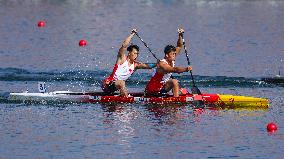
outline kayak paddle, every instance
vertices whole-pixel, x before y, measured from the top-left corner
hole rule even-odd
[[[201,92],[195,84],[195,82],[192,74],[192,70],[190,70],[190,73],[193,84],[193,87],[191,89],[192,93],[195,94],[201,95]],[[188,54],[187,49],[185,43],[184,36],[183,38],[183,33],[181,33],[181,35],[182,39],[185,52],[188,64],[189,67],[190,65],[189,57]]]
[[[136,31],[135,33],[136,35],[142,42],[149,51],[157,61],[160,61],[152,51],[144,41],[139,35]]]

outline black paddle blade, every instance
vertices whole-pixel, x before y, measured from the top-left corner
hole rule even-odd
[[[201,95],[201,91],[195,86],[194,86],[191,88],[192,94],[197,94]]]
[[[198,108],[204,108],[205,107],[205,103],[204,103],[203,99],[199,99],[201,100],[196,100],[194,101],[194,105]],[[194,86],[191,88],[192,94],[196,94],[201,95],[201,91],[195,86]]]
[[[204,99],[202,94],[197,94],[197,93],[199,90],[197,87],[193,87],[193,88],[197,88],[196,90],[192,90],[197,92],[193,94],[193,100],[194,98],[193,103],[193,104],[195,108],[205,108],[205,104]]]
[[[203,100],[197,100],[193,102],[194,107],[197,108],[205,108],[205,104]]]

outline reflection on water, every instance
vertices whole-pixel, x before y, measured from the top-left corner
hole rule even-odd
[[[184,157],[189,155],[186,153],[193,153],[198,156],[204,151],[212,152],[211,157],[219,154],[222,149],[230,150],[231,154],[239,154],[238,150],[235,150],[225,147],[231,144],[241,145],[250,143],[244,142],[248,137],[251,138],[251,133],[257,136],[258,140],[267,140],[258,135],[263,131],[262,124],[257,122],[261,119],[264,121],[267,111],[258,110],[249,111],[202,109],[193,109],[189,106],[182,105],[176,106],[141,105],[137,104],[127,105],[128,104],[108,105],[93,104],[95,105],[79,105],[62,107],[32,106],[19,105],[19,107],[1,106],[0,113],[2,117],[5,111],[5,116],[0,123],[3,127],[0,130],[5,137],[1,142],[6,143],[8,150],[12,145],[17,153],[23,156],[31,156],[21,151],[23,147],[19,145],[15,147],[14,143],[20,142],[25,145],[34,145],[38,147],[39,152],[43,152],[40,156],[48,156],[51,150],[59,155],[68,156],[64,150],[67,144],[68,153],[75,154],[79,152],[79,157],[88,156],[95,153],[92,149],[102,149],[98,155],[103,156],[113,154],[123,156],[138,156],[142,157],[139,152],[148,151],[147,157],[152,157],[158,154],[166,157],[168,153],[178,154]],[[245,154],[253,148],[249,146],[240,150]],[[26,148],[27,153],[32,149]],[[10,154],[10,150],[3,154]],[[206,147],[207,143],[211,148]]]

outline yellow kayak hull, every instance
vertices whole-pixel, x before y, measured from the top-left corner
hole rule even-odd
[[[218,94],[219,97],[218,102],[221,107],[224,106],[228,107],[229,108],[244,108],[261,109],[265,109],[269,108],[269,100],[264,98],[260,98],[247,96],[240,96],[224,94]]]

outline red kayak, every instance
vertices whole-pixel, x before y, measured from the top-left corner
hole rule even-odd
[[[260,98],[245,96],[225,95],[217,94],[204,94],[206,93],[200,95],[187,93],[188,94],[182,94],[178,97],[173,97],[172,95],[168,95],[161,97],[152,97],[144,96],[144,93],[130,93],[128,97],[122,97],[118,95],[106,95],[102,92],[81,92],[59,91],[44,93],[26,93],[28,92],[20,93],[10,93],[9,99],[12,100],[35,101],[68,101],[72,102],[95,103],[144,103],[167,104],[165,103],[172,104],[176,103],[181,104],[193,104],[201,100],[206,105],[226,107],[245,108],[268,108],[269,104],[268,99]]]

